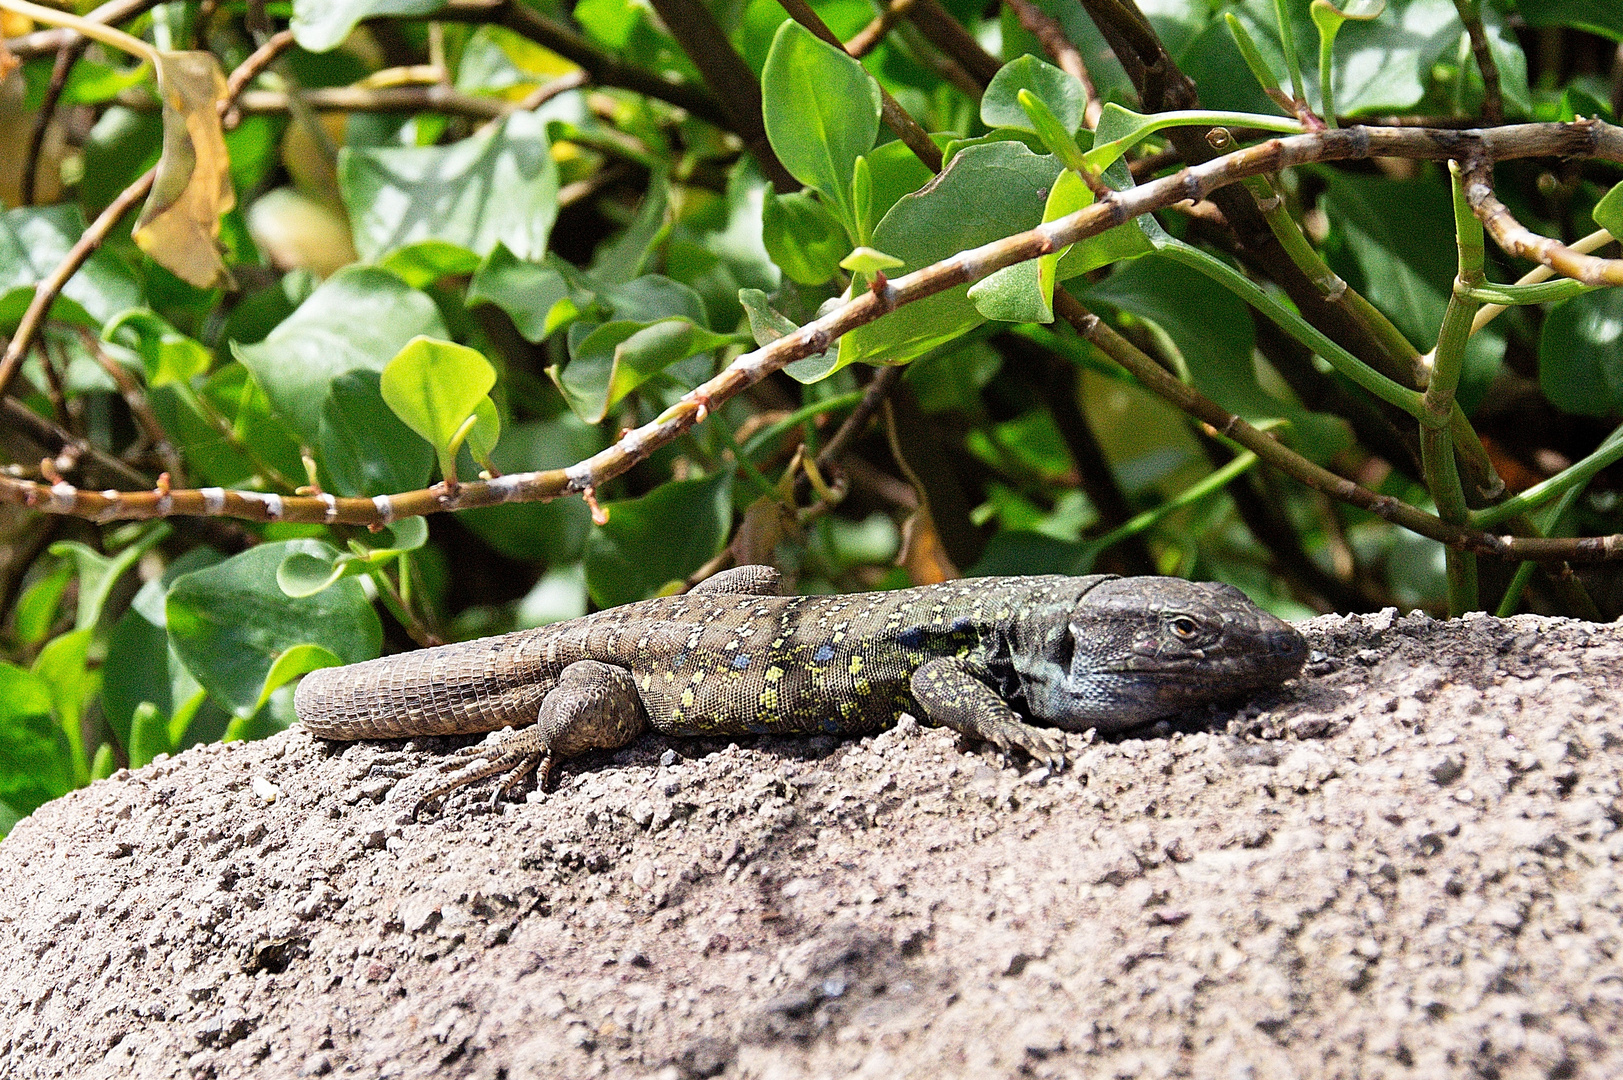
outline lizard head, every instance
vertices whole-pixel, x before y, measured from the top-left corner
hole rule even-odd
[[[1176,713],[1186,708],[1281,683],[1299,673],[1308,655],[1307,643],[1293,627],[1254,605],[1240,590],[1226,584],[1196,583],[1168,577],[1107,578],[1081,593],[1065,621],[1050,620],[1037,639],[1016,650],[1015,665],[1029,709],[1037,719],[1067,730],[1117,730]]]

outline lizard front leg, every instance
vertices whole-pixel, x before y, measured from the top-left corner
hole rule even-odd
[[[996,693],[988,682],[989,675],[981,668],[957,657],[939,657],[925,662],[914,671],[910,683],[911,692],[932,722],[971,737],[992,743],[1005,751],[1016,747],[1040,762],[1056,769],[1065,765],[1065,747],[1064,735],[1056,730],[1038,728],[1024,722]]]
[[[506,734],[496,742],[463,748],[437,769],[447,774],[417,799],[412,812],[414,817],[426,804],[464,786],[497,774],[505,774],[493,797],[492,805],[507,795],[531,772],[536,771],[540,788],[545,789],[556,761],[595,749],[616,749],[626,745],[647,729],[647,715],[628,669],[592,660],[580,660],[565,667],[556,686],[543,698],[536,724]]]

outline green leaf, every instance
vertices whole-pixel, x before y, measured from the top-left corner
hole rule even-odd
[[[132,716],[130,733],[127,745],[130,768],[139,768],[149,764],[159,753],[171,753],[179,748],[170,739],[169,720],[152,701],[142,701],[136,708]]]
[[[1019,90],[1027,90],[1045,105],[1066,132],[1073,133],[1082,127],[1087,97],[1079,81],[1073,76],[1027,53],[1004,65],[994,76],[981,99],[980,113],[982,121],[989,128],[1005,127],[1037,132],[1036,128],[1018,99]]]
[[[94,630],[88,627],[69,632],[52,639],[41,650],[32,667],[33,673],[42,679],[50,694],[53,711],[72,749],[76,776],[81,784],[89,781],[89,764],[84,746],[81,721],[85,704],[100,690],[100,672],[90,668],[88,661]]]
[[[201,688],[170,648],[165,625],[164,595],[175,577],[222,561],[223,556],[209,548],[195,548],[168,564],[161,577],[145,584],[110,632],[102,672],[101,704],[103,716],[121,744],[129,748],[134,740],[134,716],[142,702],[152,702],[172,727],[171,749],[184,748],[180,740],[202,708],[205,730],[193,733],[195,742],[223,732],[227,718],[217,706],[204,706]]]
[[[857,236],[856,218],[848,199],[856,158],[872,150],[877,135],[881,100],[878,86],[855,59],[817,38],[794,21],[786,21],[777,31],[762,75],[763,117],[769,142],[786,169],[800,182],[812,188],[831,203],[849,235]]]
[[[1518,0],[1517,10],[1529,26],[1566,26],[1584,30],[1623,43],[1623,7],[1595,0]]]
[[[592,305],[597,292],[587,287],[587,278],[551,254],[541,263],[520,260],[499,243],[475,272],[468,288],[467,301],[470,306],[482,302],[495,304],[507,313],[526,340],[536,344],[573,321]]]
[[[352,551],[373,563],[391,560],[401,554],[412,552],[422,548],[428,539],[428,525],[423,517],[409,517],[349,539],[348,543]]]
[[[76,205],[67,204],[43,208],[16,208],[0,214],[0,329],[10,331],[32,299],[34,286],[64,261],[85,230],[84,216]],[[141,303],[141,290],[132,270],[106,248],[95,250],[80,270],[69,279],[48,313],[52,320],[65,320],[96,329],[117,314]]]
[[[857,229],[856,238],[860,247],[864,247],[871,236],[872,228],[877,219],[874,215],[874,185],[872,171],[865,155],[859,155],[854,164],[851,186],[851,204]]]
[[[384,16],[420,16],[439,10],[447,0],[294,0],[292,24],[295,39],[301,48],[313,53],[325,52],[343,43],[357,24],[364,20]]]
[[[352,370],[332,380],[321,411],[318,447],[330,489],[339,495],[368,497],[417,489],[427,485],[434,459],[433,449],[403,423],[381,396],[381,375],[372,371]]]
[[[1040,223],[1049,191],[1062,168],[1052,155],[1036,155],[1019,142],[998,142],[964,148],[954,157],[932,186],[899,200],[875,229],[873,246],[903,260],[908,273],[962,251],[1033,227]],[[978,325],[984,319],[961,285],[893,311],[881,320],[859,327],[840,339],[835,370],[854,362],[902,364]]]
[[[416,336],[445,337],[447,332],[433,301],[392,274],[375,268],[351,267],[334,274],[259,344],[232,343],[233,353],[252,372],[276,414],[286,420],[308,445],[319,445],[322,407],[333,379],[355,369],[379,372]]]
[[[475,405],[473,421],[466,431],[465,440],[471,455],[483,469],[489,470],[493,464],[491,456],[499,440],[501,427],[501,419],[493,400],[486,396]]]
[[[73,753],[59,726],[51,718],[51,692],[45,680],[15,665],[0,662],[0,796],[9,815],[26,815],[44,803],[76,787]]]
[[[480,257],[465,247],[439,240],[425,240],[402,246],[377,260],[378,266],[395,274],[414,288],[425,288],[443,278],[471,275],[481,263]]]
[[[419,336],[406,344],[384,369],[381,379],[382,398],[398,417],[435,448],[444,477],[455,477],[455,452],[467,433],[467,424],[495,384],[496,371],[478,351],[458,344]]]
[[[79,594],[75,628],[81,630],[93,627],[99,619],[107,598],[116,582],[146,551],[169,535],[172,529],[165,521],[146,530],[136,542],[129,544],[112,557],[104,556],[78,541],[58,541],[47,548],[50,554],[74,561],[79,579]]]
[[[154,388],[178,382],[185,383],[208,371],[213,361],[213,354],[199,342],[181,333],[159,316],[147,309],[130,309],[106,324],[101,331],[102,340],[128,348],[139,356],[144,366],[147,385]]]
[[[698,325],[709,326],[703,301],[695,290],[689,286],[660,275],[645,275],[624,284],[605,288],[599,296],[615,319],[648,323],[671,317],[685,318]]]
[[[357,251],[372,261],[411,245],[435,240],[472,253],[464,272],[469,272],[500,243],[521,259],[539,260],[544,254],[557,211],[558,177],[543,118],[521,110],[467,138],[445,147],[346,149],[340,152],[339,177],[343,198],[351,216]]]
[[[855,249],[840,263],[841,267],[854,273],[870,276],[875,272],[894,269],[904,265],[901,260],[870,247],[863,246]]]
[[[640,499],[605,504],[610,521],[590,534],[586,548],[585,565],[588,589],[594,602],[603,608],[646,598],[697,570],[718,553],[726,541],[732,515],[730,472],[709,478],[665,484]]]
[[[255,712],[262,708],[275,690],[302,674],[323,668],[342,665],[344,661],[324,646],[315,644],[301,644],[290,647],[274,660],[266,676],[264,686],[259,700],[255,707]]]
[[[55,623],[63,594],[75,571],[75,563],[71,560],[61,560],[51,570],[28,585],[17,602],[13,620],[13,632],[18,643],[27,646],[36,645],[45,640]]]
[[[801,192],[779,195],[769,191],[765,196],[762,212],[762,241],[773,262],[794,282],[805,285],[816,285],[834,278],[841,259],[851,248],[851,242],[845,230],[825,205],[810,193]]]
[[[320,593],[344,577],[358,572],[359,562],[353,556],[333,551],[331,556],[314,554],[307,551],[291,551],[285,555],[276,572],[276,583],[283,593],[292,599],[303,599]]]
[[[1623,236],[1623,182],[1613,186],[1597,203],[1591,212],[1596,224],[1610,232],[1614,237]]]
[[[198,682],[239,718],[251,715],[261,702],[264,684],[277,659],[294,645],[313,644],[323,646],[347,664],[377,656],[381,640],[381,625],[359,582],[348,578],[312,597],[290,600],[276,583],[277,570],[289,553],[300,552],[319,558],[332,558],[332,548],[313,539],[261,544],[219,564],[178,577],[168,591],[166,607],[167,626],[172,647]]]
[[[757,289],[740,289],[738,298],[745,311],[756,346],[763,346],[798,330],[798,325],[772,307],[768,296],[764,291]]]
[[[592,329],[571,345],[572,358],[564,369],[548,369],[575,414],[588,423],[598,423],[618,401],[667,367],[689,357],[736,342],[739,337],[712,333],[686,319],[672,318],[648,324],[629,321],[610,322]]]
[[[1551,308],[1544,321],[1539,344],[1540,386],[1552,405],[1576,415],[1607,416],[1623,408],[1623,289],[1612,288],[1586,293]]]
[[[1052,278],[1045,283],[1038,260],[1028,260],[1004,268],[971,285],[967,294],[979,314],[986,319],[997,321],[1051,323],[1054,317],[1052,309]],[[1067,171],[1061,177],[1074,174]]]

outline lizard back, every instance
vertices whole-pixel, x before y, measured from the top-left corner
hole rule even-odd
[[[307,674],[297,689],[295,709],[312,733],[332,740],[478,733],[530,724],[565,667],[580,659],[598,660],[630,669],[652,727],[670,734],[783,733],[865,733],[881,729],[914,706],[907,682],[920,661],[939,656],[972,657],[996,672],[1005,667],[1007,628],[1040,607],[1061,618],[1102,576],[969,579],[890,592],[788,597],[719,592],[698,592],[629,604],[547,627],[405,653]]]

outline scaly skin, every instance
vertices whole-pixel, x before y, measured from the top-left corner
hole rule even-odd
[[[807,734],[863,735],[886,729],[905,712],[1056,765],[1063,762],[1064,737],[1024,722],[1014,708],[1052,729],[1113,731],[1169,715],[1190,706],[1277,684],[1298,674],[1308,652],[1302,636],[1230,587],[1156,577],[1016,577],[968,579],[900,591],[834,596],[777,596],[777,573],[765,567],[742,567],[717,576],[686,595],[633,603],[552,626],[312,672],[297,688],[296,711],[313,735],[342,740],[464,734],[523,728],[495,745],[469,748],[447,764],[457,770],[420,798],[419,805],[487,775],[506,773],[498,798],[539,764],[543,782],[554,761],[592,749],[621,747],[649,728],[670,735]]]

